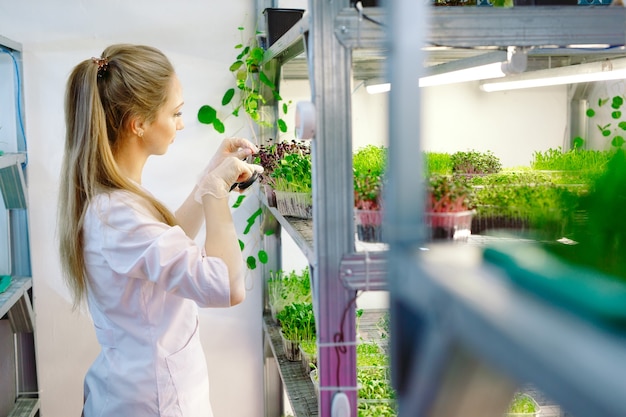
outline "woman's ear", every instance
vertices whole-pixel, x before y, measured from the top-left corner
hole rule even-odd
[[[130,129],[133,134],[140,137],[143,137],[145,125],[144,121],[138,117],[137,117],[130,119]]]

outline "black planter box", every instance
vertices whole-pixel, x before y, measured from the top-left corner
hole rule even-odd
[[[304,11],[303,9],[266,8],[263,12],[265,14],[266,20],[267,44],[269,48],[272,45],[292,27],[302,18]]]

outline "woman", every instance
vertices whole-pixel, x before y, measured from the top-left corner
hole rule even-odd
[[[147,46],[114,45],[107,48],[100,58],[87,59],[75,67],[68,80],[66,95],[66,140],[59,203],[60,252],[63,270],[77,306],[86,298],[102,350],[85,377],[83,416],[212,416],[209,402],[208,375],[198,332],[198,307],[228,307],[242,302],[245,297],[243,261],[227,198],[232,184],[246,180],[263,168],[241,161],[258,149],[245,139],[226,139],[209,163],[195,188],[177,211],[172,213],[141,185],[142,170],[149,156],[164,154],[183,124],[181,117],[183,101],[180,83],[170,62],[159,50]],[[204,222],[206,238],[203,248],[193,241]]]

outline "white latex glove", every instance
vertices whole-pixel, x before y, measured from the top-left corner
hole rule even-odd
[[[234,156],[229,156],[224,159],[217,167],[207,172],[200,180],[194,198],[198,203],[202,203],[202,196],[209,194],[217,198],[224,198],[228,196],[232,185],[238,182],[242,182],[250,178],[255,171],[259,173],[263,172],[263,168],[259,165],[249,164]]]
[[[249,156],[258,153],[258,148],[251,142],[243,138],[227,138],[223,140],[218,149],[203,172],[202,177],[204,177],[207,173],[216,168],[228,157],[234,157],[238,159],[244,159]]]

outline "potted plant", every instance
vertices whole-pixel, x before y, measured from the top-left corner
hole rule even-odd
[[[380,350],[380,348],[374,341],[368,340],[357,345],[356,350],[357,372],[358,400],[358,416],[396,416],[395,403],[395,391],[391,385],[389,361],[389,357]]]
[[[577,243],[570,245],[545,245],[545,249],[552,252],[567,262],[586,268],[592,269],[608,276],[624,281],[626,277],[626,259],[623,254],[626,253],[626,223],[623,214],[626,192],[626,151],[619,149],[614,151],[604,173],[596,179],[590,187],[589,192],[579,195],[575,204],[565,199],[564,204],[575,205],[577,210],[584,214],[582,221],[574,222],[566,235],[571,241]]]
[[[526,393],[517,392],[514,397],[510,403],[505,416],[508,417],[533,417],[537,416],[540,412],[540,406],[532,396]]]
[[[452,172],[456,174],[477,175],[482,175],[496,173],[502,169],[502,165],[498,157],[494,155],[492,151],[481,152],[473,150],[464,152],[460,151],[451,155]]]
[[[472,233],[480,234],[486,231],[504,229],[509,232],[513,231],[527,233],[533,230],[542,230],[546,237],[551,234],[554,239],[561,237],[573,220],[575,196],[585,191],[586,187],[560,185],[552,181],[552,177],[542,172],[530,170],[526,171],[507,171],[482,177],[473,178],[471,182],[475,186],[472,198],[476,213],[472,222]]]
[[[269,205],[277,207],[278,211],[285,216],[289,216],[308,219],[312,218],[312,170],[310,146],[306,142],[291,140],[260,146],[254,162],[264,167],[264,171],[261,177],[261,184],[266,185],[266,193]]]
[[[471,223],[474,212],[470,207],[472,190],[468,180],[465,176],[432,174],[428,178],[426,190],[426,200],[425,219],[430,239],[444,239],[465,240],[469,237],[471,230]]]
[[[301,341],[315,339],[316,335],[315,320],[312,303],[304,303],[296,302],[285,306],[283,310],[277,315],[281,328],[280,333],[283,341],[283,345],[287,359],[291,361],[301,361],[299,345]]]
[[[505,276],[517,286],[539,298],[561,307],[563,311],[601,327],[621,329],[626,321],[626,259],[623,255],[626,250],[626,222],[623,215],[626,191],[626,154],[624,150],[618,149],[609,162],[605,173],[595,181],[589,192],[579,197],[578,209],[584,213],[584,219],[575,223],[562,240],[552,241],[542,239],[504,244],[484,248],[482,257],[488,262],[506,271]]]
[[[265,51],[259,43],[259,36],[258,32],[246,39],[245,28],[238,27],[242,40],[234,46],[238,53],[233,63],[229,66],[228,70],[232,75],[234,84],[227,88],[222,97],[220,106],[214,106],[207,104],[200,107],[197,116],[199,122],[212,126],[219,133],[224,133],[226,129],[224,123],[226,117],[245,115],[251,132],[255,134],[254,126],[271,126],[275,124],[267,122],[262,113],[262,106],[282,100],[275,83],[263,69],[263,63],[265,56]],[[282,132],[287,132],[287,126],[283,118],[277,118],[276,127]],[[288,103],[283,103],[280,107],[284,116],[288,111]]]
[[[354,208],[357,233],[359,240],[366,242],[382,242],[382,198],[383,178],[387,155],[385,147],[379,146],[369,145],[356,151],[353,155]]]
[[[310,284],[310,273],[308,268],[305,268],[299,273],[294,270],[288,273],[281,271],[275,272],[270,272],[270,277],[268,280],[268,297],[270,310],[273,318],[278,324],[278,316],[287,305],[295,303],[312,303],[312,296]]]
[[[564,153],[560,147],[556,148],[550,148],[544,151],[534,151],[530,164],[530,168],[549,174],[554,182],[570,184],[590,184],[596,178],[603,173],[612,154],[612,151],[587,150],[580,148],[575,148],[565,152]]]
[[[283,35],[302,18],[305,10],[301,9],[273,8],[266,8],[263,12],[266,18],[267,40],[268,47],[270,47]]]
[[[303,368],[307,374],[317,367],[317,342],[314,338],[310,340],[303,340],[299,342],[300,348],[300,352]]]
[[[445,175],[452,174],[453,165],[452,160],[452,155],[448,153],[442,152],[424,152],[424,156],[425,166],[426,175],[435,174],[443,174]]]

